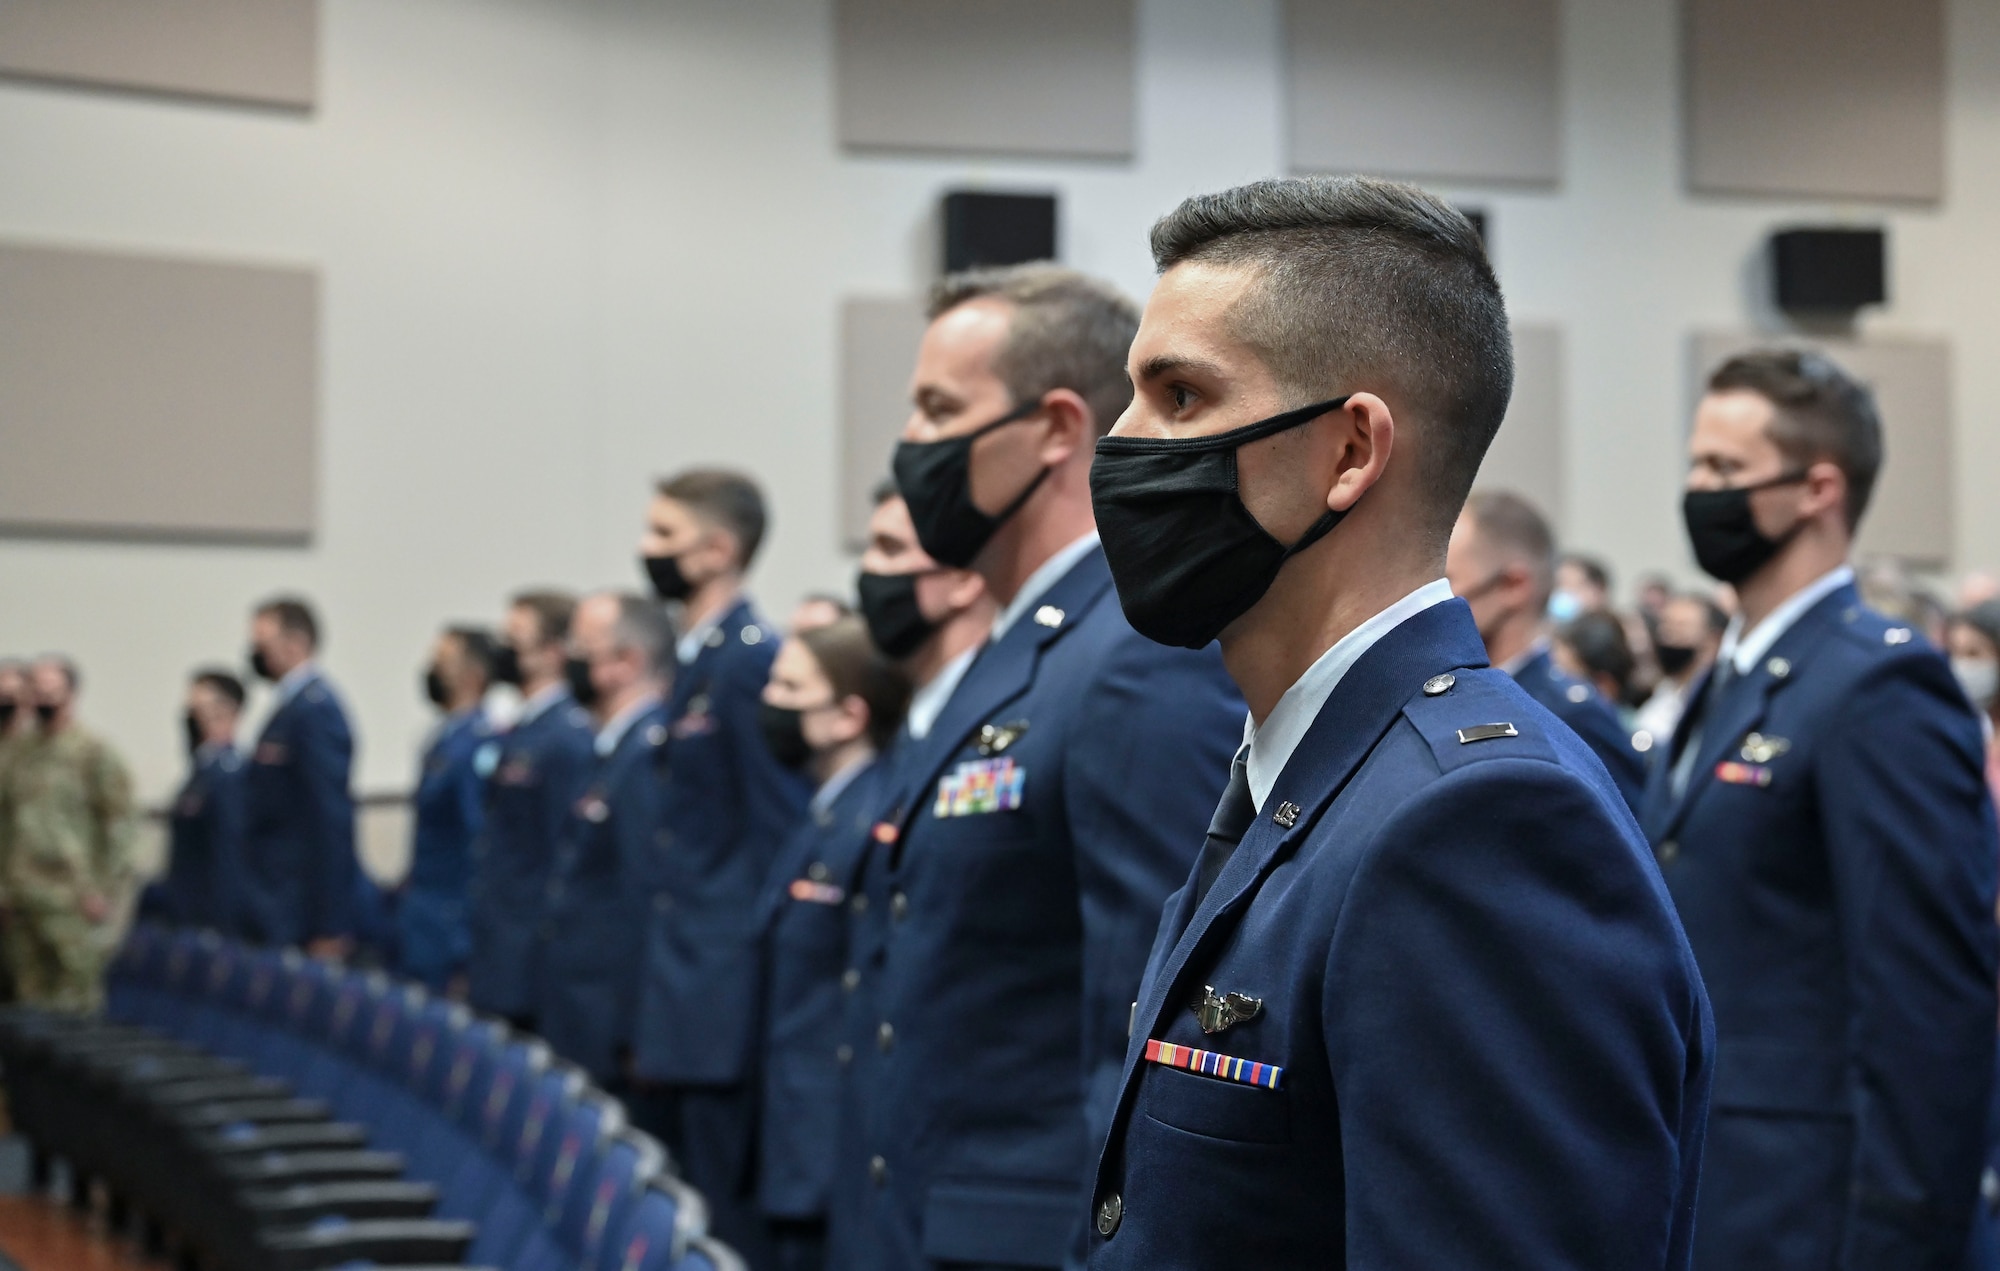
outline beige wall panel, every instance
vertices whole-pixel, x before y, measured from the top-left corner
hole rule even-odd
[[[908,386],[919,340],[926,326],[923,301],[909,297],[848,299],[841,306],[841,385],[839,530],[844,544],[857,552],[865,543],[873,491],[890,470],[891,451],[910,412]]]
[[[1711,192],[1879,199],[1938,200],[1944,195],[1945,62],[1942,0],[1687,0],[1687,161],[1691,188]]]
[[[314,530],[314,442],[317,393],[317,280],[306,270],[0,245],[0,500],[0,529],[37,532],[301,541]]]
[[[1127,158],[1134,152],[1134,0],[837,0],[837,136],[849,148]]]
[[[1552,325],[1516,323],[1512,328],[1516,376],[1508,413],[1480,469],[1474,488],[1490,491],[1508,490],[1535,503],[1561,534],[1566,512],[1564,495],[1565,459],[1563,408],[1563,343],[1560,329]]]
[[[1945,563],[1955,557],[1955,536],[1950,344],[1942,340],[1902,340],[1788,339],[1783,343],[1819,349],[1874,389],[1883,426],[1885,461],[1856,545],[1860,554],[1894,556],[1920,564]],[[1728,356],[1772,344],[1772,337],[1738,333],[1703,333],[1694,337],[1691,400],[1697,399],[1708,374]]]
[[[1554,184],[1561,178],[1560,44],[1557,0],[1285,0],[1289,163],[1295,172],[1351,172],[1453,180]]]
[[[0,0],[0,72],[30,77],[303,108],[313,107],[316,91],[317,0]]]

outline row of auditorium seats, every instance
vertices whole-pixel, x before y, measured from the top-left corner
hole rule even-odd
[[[743,1271],[738,1256],[706,1235],[702,1199],[676,1177],[659,1144],[625,1125],[622,1107],[536,1041],[407,984],[284,952],[238,946],[216,936],[140,926],[130,936],[109,976],[106,1019],[93,1019],[21,1008],[0,1011],[0,1067],[15,1124],[42,1160],[61,1159],[76,1178],[96,1181],[186,1266],[225,1271],[301,1271],[310,1268],[479,1266],[502,1271]]]

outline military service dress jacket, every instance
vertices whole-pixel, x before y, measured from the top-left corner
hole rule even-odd
[[[1137,1003],[1114,1122],[1095,1180],[1091,1268],[1351,1269],[1460,1268],[1591,1271],[1686,1268],[1709,1087],[1712,1026],[1695,963],[1637,826],[1606,774],[1576,737],[1487,660],[1465,603],[1448,599],[1387,631],[1340,679],[1199,904],[1188,887],[1170,900]]]
[[[535,953],[557,847],[594,764],[591,719],[564,690],[535,715],[520,721],[492,745],[495,753],[486,782],[486,807],[482,831],[475,841],[471,907],[472,950],[468,974],[470,999],[474,1008],[517,1020],[532,1016],[536,994]]]
[[[1808,609],[1748,674],[1734,675],[1714,701],[1704,680],[1649,784],[1644,820],[1714,1000],[1718,1041],[1716,1078],[1695,1261],[1709,1271],[1956,1266],[1964,1251],[1983,1163],[1995,1044],[1995,820],[1984,780],[1981,729],[1942,658],[1914,632],[1864,608],[1850,584]],[[1684,790],[1675,797],[1673,771],[1694,746]]]
[[[676,672],[671,701],[667,745],[661,754],[661,832],[638,877],[652,907],[643,944],[643,977],[635,1049],[637,1075],[665,1083],[734,1085],[750,1075],[757,1020],[753,1010],[717,1009],[716,1003],[755,1003],[759,988],[758,911],[764,885],[779,849],[803,816],[810,789],[805,778],[778,765],[765,744],[759,722],[760,700],[779,641],[746,600],[724,613],[695,657]]]
[[[165,920],[177,925],[210,929],[235,939],[242,934],[239,894],[242,866],[244,761],[232,745],[203,746],[196,754],[193,769],[171,806],[169,862],[158,892]]]
[[[1082,1234],[1092,1142],[1115,1082],[1131,1001],[1165,896],[1187,875],[1226,777],[1243,710],[1216,651],[1169,650],[1134,633],[1121,612],[1101,550],[1093,547],[974,661],[914,762],[901,766],[900,810],[869,843],[864,916],[882,920],[878,937],[864,940],[861,993],[877,1014],[852,1045],[853,1102],[831,1224],[832,1265],[852,1271],[886,1271],[956,1263],[1059,1267]]]
[[[276,946],[302,945],[316,938],[349,936],[354,931],[353,907],[358,885],[354,803],[350,788],[354,743],[346,712],[330,684],[315,671],[268,719],[246,764],[243,895],[245,932],[253,940]]]
[[[439,991],[467,965],[471,939],[467,909],[474,841],[484,822],[484,783],[479,770],[481,753],[492,739],[492,730],[482,707],[476,707],[445,720],[424,754],[412,803],[414,823],[411,864],[396,910],[398,933],[398,964],[403,974]]]
[[[655,767],[658,754],[667,744],[667,713],[657,701],[636,714],[609,752],[596,757],[585,787],[573,803],[550,879],[538,953],[541,974],[536,1015],[539,1032],[558,1054],[584,1068],[599,1083],[621,1076],[621,1060],[631,1047],[639,995],[639,951],[643,941],[647,906],[644,892],[636,885],[659,833],[660,791]]]
[[[1637,815],[1647,772],[1642,754],[1634,747],[1615,710],[1594,687],[1560,669],[1545,649],[1535,653],[1512,674],[1527,694],[1575,732],[1601,761],[1630,809]]]

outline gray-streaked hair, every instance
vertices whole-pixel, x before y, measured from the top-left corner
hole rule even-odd
[[[1130,403],[1133,392],[1124,367],[1140,322],[1136,305],[1109,284],[1052,263],[1041,262],[997,268],[978,269],[947,275],[932,288],[927,315],[933,319],[969,301],[990,297],[1013,305],[1007,336],[993,368],[1017,403],[1033,402],[1054,389],[1067,388],[1079,394],[1091,408],[1096,435],[1105,435]]]
[[[663,676],[671,673],[675,664],[674,650],[678,636],[673,622],[659,603],[630,592],[614,592],[619,611],[610,631],[614,646],[618,650],[635,650],[643,654],[650,671]]]
[[[1447,536],[1507,408],[1514,378],[1511,338],[1502,294],[1477,233],[1467,219],[1443,200],[1413,186],[1369,177],[1271,179],[1187,200],[1153,227],[1150,246],[1160,272],[1187,261],[1249,267],[1262,278],[1231,314],[1235,333],[1256,351],[1297,406],[1360,391],[1378,392],[1413,408],[1417,459],[1429,497],[1430,529],[1441,539]]]

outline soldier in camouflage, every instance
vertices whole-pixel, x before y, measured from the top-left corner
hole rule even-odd
[[[9,741],[0,762],[0,862],[11,912],[6,934],[8,960],[21,1001],[77,1011],[94,1011],[101,1003],[102,975],[114,938],[111,921],[117,900],[131,878],[135,812],[129,771],[109,746],[75,722],[78,673],[68,659],[47,656],[30,667],[28,698],[33,704],[32,730]]]

